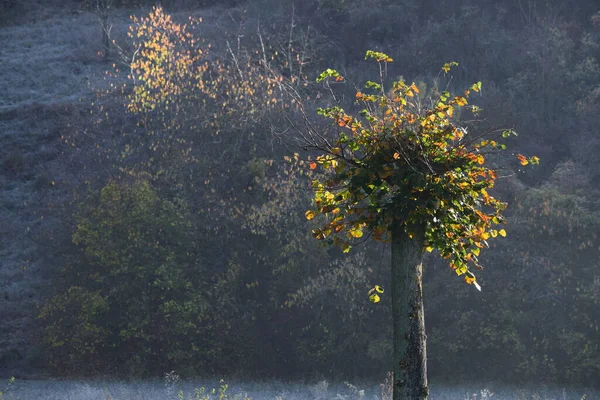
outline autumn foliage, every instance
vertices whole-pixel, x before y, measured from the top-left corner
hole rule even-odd
[[[464,274],[466,283],[477,284],[469,267],[481,268],[479,257],[481,249],[489,247],[487,240],[491,237],[506,236],[505,230],[494,228],[505,221],[502,213],[507,205],[489,194],[488,190],[493,188],[498,175],[495,169],[486,165],[486,155],[504,147],[495,140],[478,138],[468,133],[455,116],[460,108],[469,108],[468,96],[481,90],[481,82],[474,84],[462,94],[452,95],[445,90],[432,100],[421,96],[416,83],[408,84],[402,80],[393,82],[391,90],[385,90],[383,76],[384,64],[392,61],[390,57],[382,53],[368,51],[366,57],[375,59],[380,65],[380,82],[367,81],[364,91],[356,91],[356,101],[363,110],[354,115],[337,106],[319,109],[319,114],[334,121],[330,140],[313,144],[315,149],[323,151],[309,168],[321,167],[323,178],[313,180],[314,208],[305,213],[308,220],[318,215],[324,216],[324,224],[313,231],[315,238],[340,246],[346,252],[367,233],[377,240],[388,240],[391,223],[400,220],[410,237],[414,226],[426,225],[425,243],[427,251],[438,250],[459,276]],[[337,71],[329,69],[319,76],[318,81],[327,82],[332,79],[338,82],[344,80]],[[529,159],[519,155],[520,164],[539,162],[535,156]],[[444,73],[449,71],[453,63],[448,63],[442,69]],[[511,131],[504,131],[503,136],[511,135]],[[477,107],[471,107],[471,111],[477,112]]]

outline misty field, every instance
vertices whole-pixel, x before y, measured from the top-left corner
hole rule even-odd
[[[4,384],[4,394],[0,393],[0,399],[7,400],[156,400],[182,399],[188,400],[245,400],[249,399],[258,400],[389,400],[391,396],[382,385],[354,385],[347,382],[334,384],[323,381],[316,384],[294,384],[272,381],[258,383],[232,382],[228,385],[216,380],[198,380],[188,381],[178,380],[176,375],[169,375],[162,381],[135,382],[131,383],[112,381],[40,380],[16,381],[8,385]],[[543,386],[523,388],[493,384],[474,384],[470,386],[452,386],[431,384],[431,400],[526,400],[577,400],[598,398],[600,393],[594,390],[553,388]]]

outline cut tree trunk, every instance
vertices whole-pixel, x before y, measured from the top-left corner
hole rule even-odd
[[[426,342],[422,288],[422,260],[424,248],[424,227],[413,228],[412,238],[405,232],[401,223],[396,222],[391,226],[392,242],[392,262],[391,268],[393,332],[394,379],[393,400],[419,399],[426,400],[429,392],[427,379],[426,356]]]

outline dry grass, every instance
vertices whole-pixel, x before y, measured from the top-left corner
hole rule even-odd
[[[214,380],[162,382],[161,381],[128,383],[109,381],[21,381],[17,380],[6,393],[2,400],[31,400],[35,399],[56,400],[176,400],[181,390],[184,399],[218,399],[218,394],[205,397],[194,397],[195,388],[206,387],[209,395],[212,387],[218,389],[222,383]],[[254,400],[315,400],[319,399],[336,400],[381,400],[382,396],[377,385],[368,385],[357,387],[348,383],[340,384],[329,384],[324,381],[316,384],[291,384],[274,381],[261,383],[248,383],[240,382],[229,385],[226,399],[244,399],[244,393]],[[526,389],[491,385],[492,389],[477,389],[476,385],[448,387],[432,385],[430,400],[577,400],[598,398],[599,393],[594,391],[555,389],[540,387]]]
[[[0,65],[0,140],[2,144],[0,148],[0,237],[2,244],[0,249],[0,368],[25,361],[34,332],[36,309],[44,283],[44,273],[48,268],[38,249],[38,244],[29,239],[39,225],[45,223],[36,212],[42,199],[59,194],[51,184],[59,170],[55,164],[62,150],[59,142],[66,108],[91,95],[90,85],[102,81],[101,75],[107,66],[96,53],[100,46],[98,25],[91,14],[62,15],[47,15],[25,24],[0,27]]]

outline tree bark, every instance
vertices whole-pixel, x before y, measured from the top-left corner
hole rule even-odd
[[[108,30],[109,29],[108,22],[108,14],[100,16],[100,22],[102,30],[102,39],[104,50],[104,60],[108,60],[110,56],[110,40]]]
[[[427,379],[426,356],[426,342],[422,288],[422,259],[424,248],[424,227],[416,227],[411,238],[404,232],[404,228],[401,223],[396,222],[391,226],[392,242],[392,262],[391,268],[393,332],[394,376],[393,399],[398,400],[415,399],[426,400],[429,392]]]

